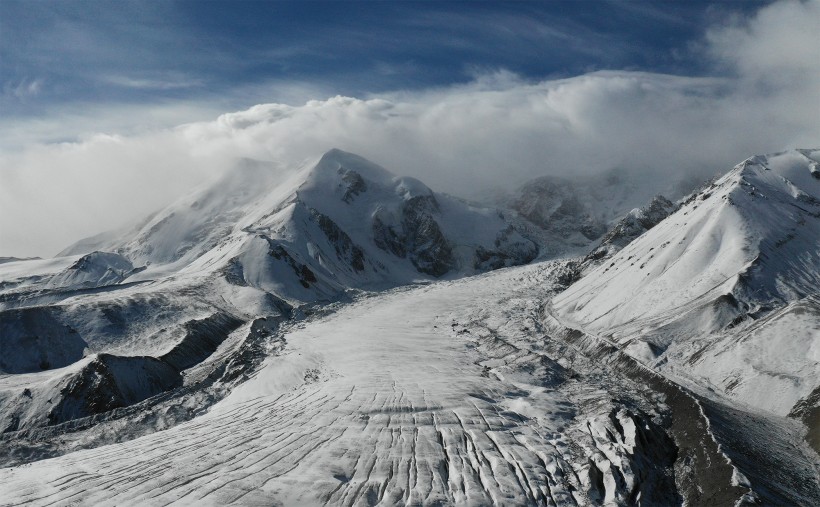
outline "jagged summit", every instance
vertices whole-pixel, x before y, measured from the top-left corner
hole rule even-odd
[[[305,179],[305,184],[327,182],[335,182],[339,175],[343,175],[350,170],[354,171],[367,180],[383,183],[387,183],[395,177],[390,171],[360,156],[339,149],[333,148],[322,155],[317,163],[310,168]]]
[[[697,186],[697,175],[676,174],[671,181],[660,177],[652,169],[622,168],[617,167],[593,176],[569,172],[563,176],[547,175],[528,181],[511,194],[497,198],[501,204],[516,211],[522,217],[544,232],[542,243],[549,246],[543,250],[552,252],[552,256],[569,255],[582,255],[591,249],[612,239],[604,237],[635,209],[645,206],[656,196],[661,195],[674,201],[684,196]],[[638,235],[630,233],[632,239]]]
[[[633,209],[614,225],[601,239],[599,243],[593,251],[586,255],[582,262],[583,269],[587,270],[603,262],[642,234],[662,221],[677,209],[677,205],[660,195],[653,198],[651,202],[643,207]]]

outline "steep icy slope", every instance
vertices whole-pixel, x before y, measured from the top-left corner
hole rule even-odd
[[[566,322],[619,343],[634,356],[674,373],[705,381],[729,396],[781,415],[789,413],[795,404],[809,396],[820,384],[820,320],[816,300],[820,283],[820,180],[818,174],[820,151],[803,150],[750,158],[705,189],[689,197],[677,211],[554,299],[555,314]]]

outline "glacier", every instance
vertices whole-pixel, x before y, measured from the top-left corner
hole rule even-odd
[[[8,260],[0,268],[0,504],[236,505],[820,505],[820,298],[820,150],[797,150],[752,158],[674,202],[628,179],[608,179],[605,199],[589,180],[580,184],[541,179],[510,198],[486,206],[434,191],[418,180],[398,176],[354,154],[334,149],[292,171],[254,160],[241,160],[232,171],[131,227],[79,241],[53,259]]]

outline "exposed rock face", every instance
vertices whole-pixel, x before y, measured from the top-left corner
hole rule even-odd
[[[674,467],[678,452],[675,443],[663,429],[644,413],[636,413],[622,408],[611,412],[608,416],[597,416],[586,421],[587,431],[594,445],[586,448],[590,456],[586,474],[582,474],[589,498],[603,504],[632,505],[639,504],[654,505],[679,505],[682,500],[676,489]]]
[[[58,424],[62,422],[105,412],[137,403],[169,389],[181,385],[182,378],[178,370],[165,362],[151,357],[121,357],[108,354],[101,354],[73,376],[61,391],[62,399],[48,414],[49,424]]]
[[[378,213],[372,218],[372,229],[374,242],[377,247],[398,257],[406,258],[407,251],[401,229],[398,233],[394,227],[383,222]]]
[[[408,258],[419,272],[438,277],[443,275],[456,266],[451,247],[435,218],[439,211],[439,206],[433,194],[411,197],[403,202],[399,210],[400,220],[386,213],[375,212],[371,222],[374,243],[378,248],[398,257]],[[386,223],[387,219],[395,223]]]
[[[595,217],[590,209],[582,203],[577,194],[578,191],[573,183],[562,178],[549,176],[536,179],[526,184],[521,190],[518,196],[511,202],[511,207],[528,220],[549,232],[564,239],[569,239],[576,234],[580,234],[588,240],[594,240],[601,236],[606,230],[606,223]]]
[[[236,258],[232,258],[223,270],[224,277],[228,283],[238,286],[248,286],[244,274],[244,270],[241,262]]]
[[[645,232],[659,223],[677,210],[678,206],[659,194],[648,205],[632,210],[622,219],[616,223],[602,239],[598,247],[588,254],[583,261],[585,265],[598,263],[614,254]]]
[[[362,249],[353,242],[348,234],[346,233],[329,217],[310,207],[309,211],[313,219],[332,244],[339,259],[344,262],[355,270],[360,272],[365,269],[364,260],[364,253]]]
[[[402,226],[405,233],[405,241],[409,258],[415,267],[421,272],[438,277],[443,275],[455,267],[452,249],[433,216],[438,210],[438,203],[433,195],[412,197],[404,204]]]
[[[184,326],[186,333],[183,339],[170,351],[159,358],[179,371],[184,370],[199,363],[211,355],[223,341],[227,338],[228,334],[241,325],[242,321],[228,314],[221,313],[199,320],[193,320],[186,322]]]
[[[350,169],[340,168],[338,172],[341,175],[342,185],[344,189],[342,200],[349,203],[357,196],[361,193],[367,191],[367,184],[360,174],[354,170]]]
[[[531,241],[517,241],[514,236],[519,236],[518,232],[511,226],[501,231],[494,242],[496,249],[492,250],[481,247],[476,248],[475,262],[474,266],[476,270],[482,271],[498,269],[514,265],[528,263],[535,259],[538,254],[538,249]]]
[[[268,237],[262,237],[270,243],[269,255],[278,260],[283,260],[291,267],[298,278],[301,285],[307,289],[311,284],[317,282],[317,278],[307,265],[301,263],[297,260],[281,245],[276,243]]]

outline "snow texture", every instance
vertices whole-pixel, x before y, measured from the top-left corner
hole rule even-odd
[[[224,505],[377,505],[819,505],[820,489],[817,424],[820,420],[820,181],[817,177],[820,151],[801,150],[750,159],[676,204],[655,195],[658,189],[613,176],[595,185],[544,180],[518,196],[515,212],[477,205],[435,192],[416,179],[399,177],[353,154],[332,150],[293,173],[283,185],[271,165],[246,159],[231,172],[133,227],[81,241],[56,258],[0,262],[0,498],[4,504]],[[574,259],[527,263],[584,248],[591,254]]]
[[[679,210],[617,253],[555,299],[555,309],[565,320],[591,332],[603,334],[620,343],[645,362],[696,379],[739,400],[783,416],[820,385],[820,332],[817,293],[820,282],[820,180],[812,176],[820,151],[802,150],[751,158],[685,200]]]

